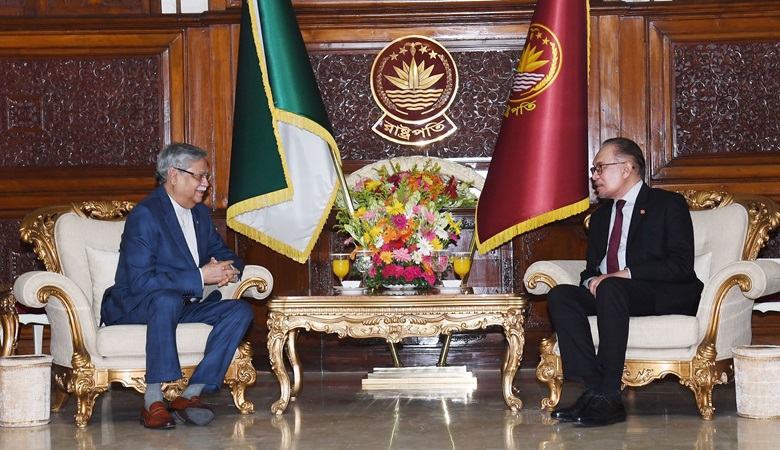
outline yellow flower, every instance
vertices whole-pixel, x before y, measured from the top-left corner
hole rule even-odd
[[[360,218],[366,214],[367,212],[367,211],[366,207],[362,206],[356,211],[355,212],[355,217]]]
[[[381,234],[383,230],[382,227],[378,226],[373,226],[368,232],[372,238],[377,236]]]
[[[441,250],[443,249],[443,245],[438,237],[431,241],[433,248],[433,249],[437,250]]]
[[[365,184],[365,190],[369,191],[373,191],[377,189],[383,183],[379,180],[370,180],[372,181],[367,181]]]
[[[400,202],[396,201],[393,205],[387,206],[386,210],[388,214],[402,214],[405,212],[404,205]]]
[[[387,264],[391,263],[393,259],[393,255],[392,252],[388,251],[383,251],[379,253],[379,256],[382,261]]]
[[[456,222],[453,219],[451,215],[448,215],[447,218],[449,224],[457,235],[460,235],[461,229],[461,225],[462,223],[460,221]]]

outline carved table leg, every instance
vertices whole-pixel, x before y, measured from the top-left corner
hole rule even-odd
[[[291,395],[293,399],[299,395],[302,384],[302,373],[300,360],[298,357],[296,344],[299,332],[299,329],[292,329],[289,333],[286,343],[287,354],[293,373],[293,385]]]
[[[269,312],[268,325],[268,339],[267,344],[271,368],[276,375],[279,383],[281,392],[280,399],[272,404],[271,409],[272,413],[277,414],[282,414],[288,406],[291,394],[290,387],[290,380],[286,371],[283,358],[283,350],[286,342],[289,336],[289,330],[286,324],[286,316],[275,312]]]
[[[522,408],[522,402],[513,392],[513,381],[521,362],[524,343],[524,332],[523,328],[524,320],[521,310],[513,309],[504,315],[504,330],[508,343],[506,354],[505,353],[502,369],[502,388],[505,402],[511,411],[516,411]]]

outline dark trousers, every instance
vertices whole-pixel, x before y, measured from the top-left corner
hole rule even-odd
[[[147,324],[146,363],[146,380],[148,384],[172,381],[181,378],[182,373],[179,361],[176,340],[176,328],[179,323],[205,323],[213,326],[207,340],[204,356],[190,379],[190,384],[205,384],[204,392],[213,392],[219,389],[236,350],[247,330],[253,318],[253,310],[244,300],[219,300],[219,296],[209,296],[205,301],[198,303],[185,302],[179,293],[172,290],[161,290],[150,295],[125,317],[114,324]]]
[[[599,286],[595,298],[584,286],[560,285],[553,288],[548,294],[548,307],[552,323],[557,336],[562,360],[564,379],[584,383],[588,388],[599,393],[612,394],[619,393],[627,346],[629,318],[633,316],[646,316],[659,314],[656,309],[656,295],[652,286],[645,282],[615,277],[603,279]],[[597,353],[594,346],[588,318],[593,315],[597,316],[599,339],[599,348]]]

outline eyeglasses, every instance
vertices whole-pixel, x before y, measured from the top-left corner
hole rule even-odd
[[[188,170],[176,167],[173,167],[176,169],[182,172],[183,172],[187,173],[191,175],[200,182],[202,182],[205,178],[206,182],[211,180],[211,173],[207,172],[206,172],[199,174],[194,173]]]
[[[602,163],[598,164],[593,167],[590,168],[590,171],[591,175],[597,174],[601,175],[602,172],[604,167],[613,165],[622,164],[628,161],[620,161],[622,162],[608,163]]]

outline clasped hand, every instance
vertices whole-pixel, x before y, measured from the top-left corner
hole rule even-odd
[[[626,278],[630,278],[630,274],[625,268],[616,272],[611,273],[607,274],[603,274],[593,278],[588,284],[588,288],[591,294],[595,297],[598,286],[605,278],[614,277]]]
[[[210,262],[202,267],[201,271],[203,275],[204,284],[217,284],[220,288],[232,282],[238,281],[239,271],[232,267],[233,262],[232,260],[222,261],[217,261],[213,256]]]

